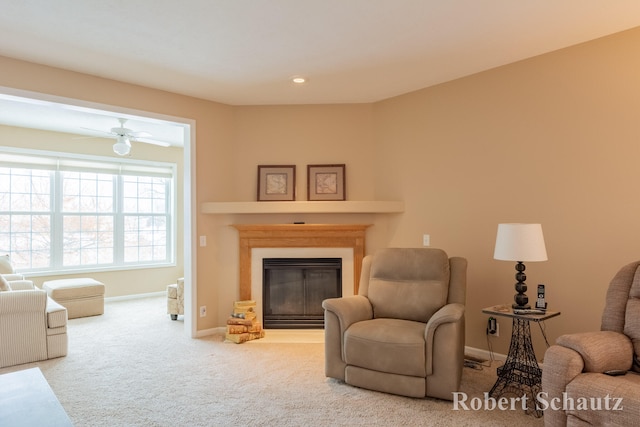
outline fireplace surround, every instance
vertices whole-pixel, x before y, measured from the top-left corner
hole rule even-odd
[[[238,230],[240,258],[239,267],[239,291],[240,299],[254,299],[259,309],[262,303],[262,259],[270,257],[310,258],[317,257],[333,257],[342,258],[342,295],[350,295],[357,294],[360,274],[365,248],[365,233],[370,224],[232,224]],[[257,314],[262,318],[261,312]]]

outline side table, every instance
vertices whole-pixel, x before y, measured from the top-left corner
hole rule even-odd
[[[542,416],[542,411],[536,408],[536,396],[541,390],[541,370],[537,362],[531,339],[530,322],[540,322],[560,315],[560,312],[548,311],[544,314],[515,314],[510,306],[499,305],[483,309],[482,313],[512,318],[512,332],[510,345],[507,357],[504,364],[496,370],[498,378],[488,395],[497,398],[505,394],[515,394],[515,398],[526,396],[527,402],[527,412],[538,417]]]

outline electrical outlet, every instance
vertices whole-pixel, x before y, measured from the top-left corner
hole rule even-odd
[[[430,235],[428,234],[423,234],[423,246],[428,247],[426,246],[430,246]]]
[[[206,309],[207,309],[206,306],[200,306],[200,317],[206,317],[207,314]]]
[[[496,318],[493,317],[489,317],[486,331],[487,335],[493,336],[495,337],[499,337],[499,324]]]

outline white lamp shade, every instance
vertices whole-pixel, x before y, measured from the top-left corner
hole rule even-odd
[[[494,255],[494,259],[500,260],[529,262],[544,261],[548,260],[547,256],[541,224],[506,223],[498,225]]]

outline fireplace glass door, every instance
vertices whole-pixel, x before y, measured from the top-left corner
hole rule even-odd
[[[342,290],[341,258],[264,258],[263,263],[263,321],[265,329],[324,329],[324,313],[322,307],[322,301],[328,298],[341,297]]]

